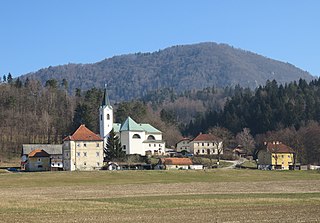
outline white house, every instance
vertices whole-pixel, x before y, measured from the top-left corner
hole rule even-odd
[[[203,134],[201,133],[196,137],[189,143],[190,145],[190,149],[193,154],[200,155],[210,155],[223,154],[223,143],[221,139],[212,134]]]
[[[165,154],[165,144],[162,138],[162,132],[151,125],[146,123],[137,123],[130,117],[127,118],[124,123],[113,123],[113,109],[108,98],[107,91],[105,87],[104,93],[104,97],[101,105],[99,111],[100,115],[99,119],[100,123],[100,134],[104,141],[104,147],[106,147],[107,140],[110,132],[113,128],[116,134],[120,137],[120,141],[124,151],[128,154],[138,154],[142,155],[151,154]]]
[[[184,138],[180,140],[176,145],[176,151],[178,152],[187,151],[188,153],[192,152],[190,150],[190,143],[191,139],[189,138]]]

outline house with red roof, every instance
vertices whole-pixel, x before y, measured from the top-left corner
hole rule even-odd
[[[63,166],[64,170],[70,171],[79,170],[96,170],[100,169],[103,165],[103,140],[101,137],[90,130],[84,125],[80,125],[78,129],[71,135],[64,138],[62,147],[63,155]]]
[[[41,149],[34,149],[36,150],[32,150],[27,156],[28,158],[23,166],[25,171],[33,171],[31,172],[38,171],[49,171],[50,169],[50,155],[45,151]]]
[[[196,155],[214,155],[223,154],[223,144],[222,139],[212,134],[203,134],[201,133],[191,141],[189,143],[190,148],[190,152]]]
[[[277,141],[275,142],[265,142],[264,144],[264,148],[261,149],[258,153],[258,169],[267,169],[271,170],[274,169],[278,169],[285,170],[294,169],[295,162],[294,157],[294,150],[288,146],[282,143],[282,142]]]

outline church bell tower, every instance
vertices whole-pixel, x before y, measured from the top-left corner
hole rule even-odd
[[[104,147],[106,147],[107,141],[109,134],[113,127],[113,109],[110,103],[108,94],[107,89],[107,85],[105,85],[104,92],[103,100],[99,109],[99,116],[100,132],[100,136],[103,138],[104,142]]]

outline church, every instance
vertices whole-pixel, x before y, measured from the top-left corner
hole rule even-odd
[[[122,147],[126,154],[152,155],[165,155],[165,144],[162,138],[162,132],[149,124],[143,123],[138,123],[134,121],[131,117],[127,117],[124,123],[113,123],[113,107],[111,106],[106,87],[105,86],[103,100],[99,110],[100,135],[104,141],[104,147],[106,147],[109,134],[113,127],[115,133],[119,136]]]

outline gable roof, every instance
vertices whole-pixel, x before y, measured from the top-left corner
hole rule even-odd
[[[139,124],[144,130],[145,132],[150,133],[160,133],[162,132],[151,125],[150,124],[146,124],[142,123],[143,124]]]
[[[34,150],[39,149],[43,150],[49,154],[52,155],[58,155],[62,154],[62,144],[57,145],[49,144],[23,144],[22,147],[22,155],[26,155],[33,151]]]
[[[223,141],[220,138],[212,134],[203,134],[201,133],[191,141]]]
[[[128,117],[125,122],[121,125],[120,131],[143,131],[145,130],[130,117]]]
[[[294,153],[293,149],[286,145],[281,142],[268,142],[266,146],[267,151],[271,153]]]
[[[74,135],[69,136],[64,139],[64,141],[102,141],[102,138],[98,135],[93,132],[87,128],[86,128],[84,124],[81,124],[78,129],[72,134]]]
[[[48,153],[41,149],[36,149],[32,151],[28,154],[29,159],[31,157],[50,157],[50,155]]]
[[[166,165],[191,165],[193,164],[191,159],[189,158],[164,158],[162,161],[163,164]]]

